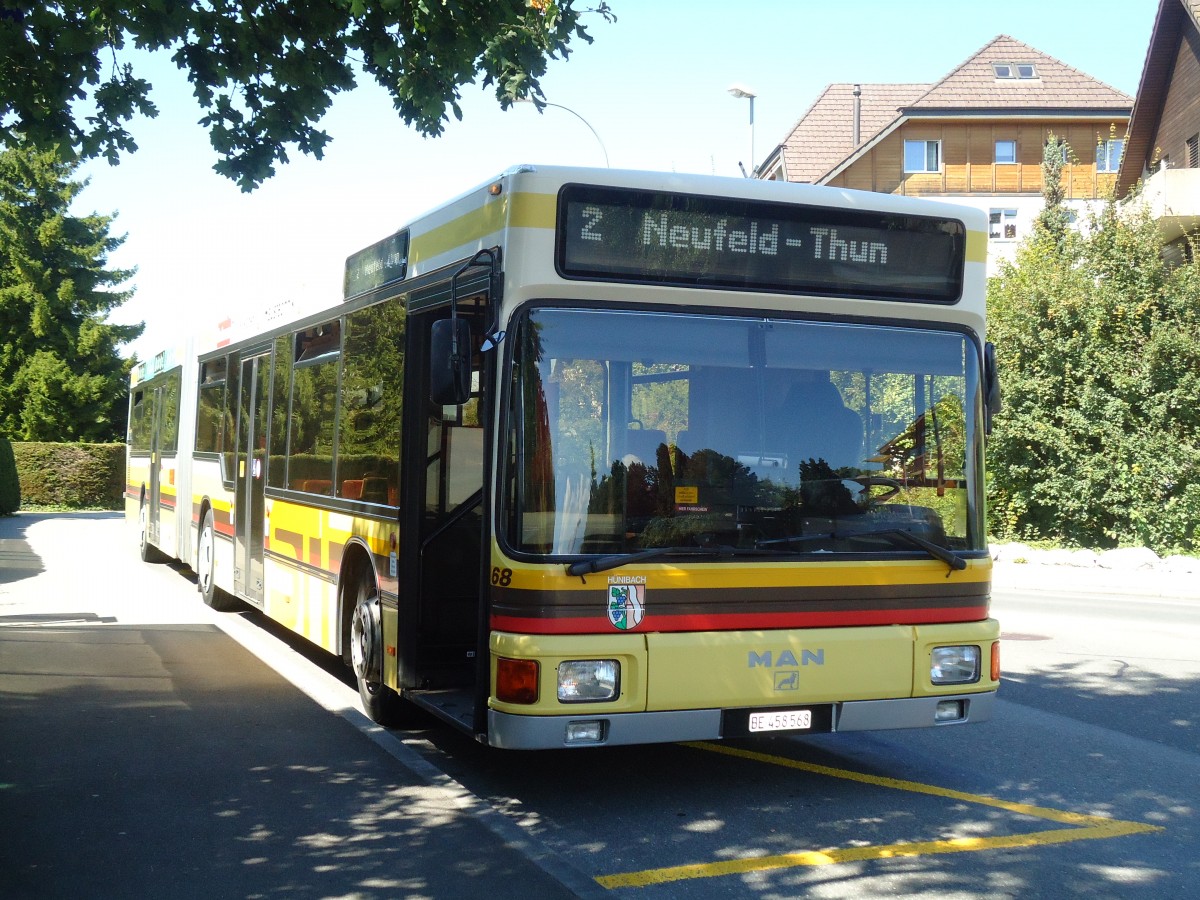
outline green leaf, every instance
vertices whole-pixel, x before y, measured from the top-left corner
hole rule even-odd
[[[450,114],[461,119],[460,90],[480,78],[485,85],[497,84],[497,101],[506,108],[518,94],[539,96],[548,60],[567,56],[570,40],[592,41],[582,21],[586,13],[608,22],[616,20],[606,2],[582,12],[569,0],[532,5],[526,0],[344,0],[315,4],[289,0],[237,3],[108,0],[85,7],[57,4],[32,5],[21,17],[0,17],[0,140],[7,147],[23,141],[41,149],[69,148],[83,158],[102,157],[114,164],[137,146],[126,126],[137,116],[153,118],[158,112],[149,98],[151,85],[119,58],[127,36],[137,48],[170,50],[172,59],[187,75],[220,160],[215,169],[251,191],[288,160],[289,147],[320,158],[331,138],[318,127],[336,93],[354,88],[357,63],[389,92],[400,119],[424,135],[439,135]]]

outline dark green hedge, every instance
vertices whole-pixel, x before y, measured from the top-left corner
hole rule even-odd
[[[22,501],[25,506],[46,506],[71,508],[122,509],[125,484],[125,446],[121,444],[71,444],[36,442],[13,443]]]
[[[16,513],[20,507],[21,496],[19,480],[12,446],[6,436],[0,433],[0,515],[6,516]]]

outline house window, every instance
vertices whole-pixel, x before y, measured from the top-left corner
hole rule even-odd
[[[1096,154],[1097,164],[1097,171],[1103,173],[1118,173],[1123,146],[1123,139],[1110,139],[1098,141]]]
[[[940,172],[941,150],[941,141],[925,140],[904,140],[904,173],[933,173]]]
[[[1017,209],[998,209],[992,208],[989,214],[989,238],[1011,240],[1017,238],[1017,227],[1016,223]]]
[[[1188,164],[1188,168],[1200,168],[1200,134],[1197,134],[1186,140],[1186,148]]]
[[[997,79],[1021,79],[1025,80],[1039,78],[1034,63],[1005,63],[993,63],[993,71]]]
[[[1014,164],[1017,162],[1016,153],[1016,142],[1013,140],[997,140],[995,143],[995,164]]]

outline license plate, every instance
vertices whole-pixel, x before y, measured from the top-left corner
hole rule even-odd
[[[759,732],[803,730],[812,728],[812,711],[806,709],[750,713],[749,719],[749,732]]]

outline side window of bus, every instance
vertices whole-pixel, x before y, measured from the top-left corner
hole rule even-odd
[[[268,484],[272,487],[284,488],[288,486],[287,473],[287,449],[290,393],[293,364],[293,337],[289,334],[276,339],[274,349],[274,363],[271,393],[271,411],[269,447]]]
[[[166,376],[161,395],[162,400],[161,423],[161,446],[163,453],[174,454],[178,448],[181,373],[177,368]]]
[[[152,392],[143,385],[134,390],[131,400],[129,446],[135,452],[148,452],[150,448],[150,431],[153,419],[152,411]]]
[[[337,461],[336,496],[373,503],[394,505],[398,504],[400,437],[404,371],[403,348],[407,311],[402,303],[394,301],[366,308],[347,316],[344,339],[343,364]]]
[[[333,495],[333,457],[339,363],[341,354],[341,320],[334,320],[295,334],[295,360],[293,370],[287,463],[287,476],[290,488],[316,494]]]
[[[232,487],[236,471],[238,434],[237,427],[240,361],[239,355],[235,352],[227,355],[227,380],[222,415],[223,444],[222,449],[222,479],[227,486]]]
[[[223,448],[226,394],[226,358],[222,358],[201,363],[195,445],[196,452],[221,452]]]

